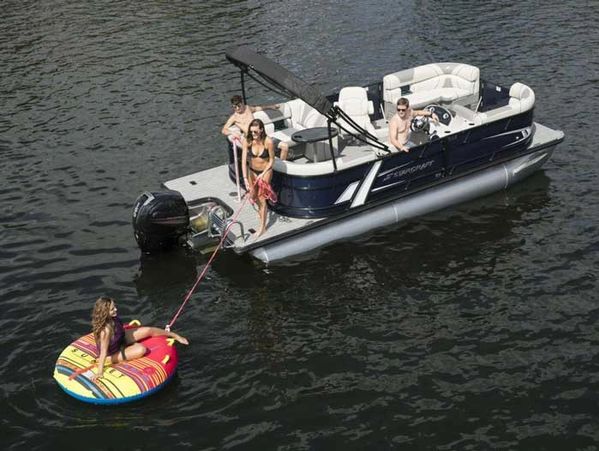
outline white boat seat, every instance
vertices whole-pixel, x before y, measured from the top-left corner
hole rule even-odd
[[[268,109],[263,110],[254,112],[253,115],[255,119],[259,119],[263,122],[265,126],[265,130],[267,134],[274,132],[275,128],[274,123],[277,122],[282,121],[289,118],[289,116],[286,116],[284,109],[278,109],[274,110]]]
[[[533,108],[535,101],[535,95],[533,90],[528,86],[519,82],[515,82],[511,87],[509,93],[510,97],[509,104],[512,108],[519,112],[524,112],[529,110]]]
[[[461,97],[465,97],[469,95],[468,91],[457,88],[439,88],[425,91],[419,91],[405,96],[409,100],[411,108],[419,109],[431,104],[448,103],[452,102]]]
[[[395,113],[396,103],[401,96],[408,99],[412,108],[418,109],[434,103],[448,103],[456,101],[463,105],[475,105],[479,98],[480,83],[479,79],[480,73],[478,68],[470,65],[457,63],[439,63],[420,66],[386,75],[383,79],[383,95],[385,115],[388,119]]]
[[[361,87],[346,87],[341,89],[338,100],[335,104],[342,110],[358,125],[370,133],[375,134],[375,129],[370,119],[370,115],[374,113],[374,107],[372,101],[368,101],[366,88]],[[351,131],[355,130],[352,126],[342,119],[338,119],[340,125]],[[344,137],[348,134],[342,130],[339,130],[340,136]]]
[[[490,122],[530,110],[534,107],[535,99],[534,91],[528,86],[518,82],[515,82],[510,88],[509,93],[510,97],[508,105],[480,113],[477,114],[483,124]]]
[[[274,123],[288,119],[288,116],[284,116],[284,111],[280,110],[264,110],[260,111],[253,112],[254,119],[259,119],[264,123],[267,136],[274,132],[275,128]],[[232,125],[234,126],[229,127],[229,131],[237,133],[242,134],[241,130],[236,125]]]
[[[275,138],[282,142],[288,143],[289,148],[298,144],[292,140],[292,135],[296,132],[300,131],[303,129],[298,129],[290,127],[291,128],[287,128],[280,130],[278,130],[268,134],[271,138]]]
[[[285,116],[288,117],[287,126],[293,128],[301,129],[326,126],[327,119],[322,114],[302,100],[300,99],[295,99],[285,103],[283,107]]]
[[[282,117],[284,120],[285,128],[277,130],[273,128],[266,128],[267,134],[271,137],[276,138],[292,147],[298,144],[291,139],[293,133],[309,128],[327,126],[327,118],[320,113],[301,99],[295,99],[282,104]],[[255,117],[259,113],[255,113]]]

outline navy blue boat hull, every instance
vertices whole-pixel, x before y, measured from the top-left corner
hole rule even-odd
[[[272,210],[284,216],[300,218],[320,218],[338,215],[351,208],[370,202],[393,197],[434,184],[445,177],[452,177],[491,164],[496,160],[505,160],[525,153],[532,138],[533,109],[524,113],[469,129],[431,141],[414,148],[408,153],[394,153],[361,165],[323,175],[304,176],[275,172],[272,181],[272,186],[278,197],[277,203],[270,206]],[[233,148],[229,145],[229,176],[234,183],[235,177]],[[353,183],[355,188],[351,196],[342,196]],[[368,177],[372,170],[376,173]]]

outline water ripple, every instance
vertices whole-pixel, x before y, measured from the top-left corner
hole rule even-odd
[[[594,4],[572,9],[551,1],[528,8],[491,2],[400,5],[389,1],[340,5],[333,1],[146,2],[142,5],[125,1],[91,3],[58,1],[50,3],[4,1],[0,33],[0,97],[3,107],[0,128],[2,222],[0,228],[0,289],[3,362],[0,366],[5,448],[54,449],[78,441],[102,440],[106,447],[160,449],[176,444],[185,448],[374,449],[595,449],[599,439],[595,416],[599,383],[596,278],[598,241],[596,184],[599,159],[592,144],[599,140],[593,119],[599,87],[599,60],[591,50],[599,45]],[[175,326],[192,341],[180,354],[179,375],[163,391],[144,401],[107,412],[69,398],[50,379],[55,358],[68,342],[89,331],[89,315],[94,299],[106,293],[117,298],[122,316],[161,326],[171,319],[208,258],[180,250],[157,257],[140,255],[132,236],[129,209],[138,194],[170,178],[223,163],[226,157],[218,131],[229,112],[228,97],[239,92],[239,74],[223,59],[226,48],[247,43],[285,66],[326,93],[346,85],[371,82],[386,73],[433,61],[461,61],[480,66],[484,78],[506,84],[521,80],[536,89],[535,120],[566,131],[566,140],[543,171],[509,190],[267,268],[228,252],[218,258]],[[251,102],[276,100],[271,95],[251,86]]]

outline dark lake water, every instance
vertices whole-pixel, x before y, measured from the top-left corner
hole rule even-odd
[[[599,268],[598,193],[599,4],[595,2],[456,2],[260,1],[4,1],[0,8],[0,212],[0,346],[0,443],[4,449],[290,449],[597,450],[599,441]],[[230,112],[227,98],[238,91],[238,73],[224,58],[227,47],[249,44],[327,92],[349,85],[369,83],[387,73],[434,61],[458,61],[480,66],[483,78],[502,84],[522,81],[536,90],[536,121],[564,131],[567,138],[541,172],[508,190],[270,268],[232,254],[220,254],[176,325],[192,342],[181,351],[178,377],[162,392],[143,401],[116,408],[91,407],[66,396],[51,378],[56,357],[69,342],[88,331],[92,302],[102,294],[117,298],[122,317],[162,326],[171,318],[208,258],[181,251],[158,257],[142,257],[132,236],[131,207],[138,194],[167,180],[223,163],[226,159],[220,128]]]

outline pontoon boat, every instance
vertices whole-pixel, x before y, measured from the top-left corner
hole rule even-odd
[[[276,158],[272,182],[278,201],[271,205],[266,232],[257,238],[253,233],[258,227],[258,216],[254,207],[248,205],[234,218],[241,204],[237,188],[241,150],[229,142],[229,160],[227,164],[167,181],[162,185],[171,191],[141,194],[135,205],[133,215],[136,239],[142,250],[150,251],[181,242],[197,249],[213,246],[226,230],[225,246],[240,254],[247,253],[265,262],[280,260],[443,208],[504,189],[540,168],[564,138],[564,133],[533,122],[535,95],[530,87],[518,82],[506,87],[482,80],[477,67],[460,63],[433,63],[384,75],[380,80],[367,85],[343,87],[339,92],[326,96],[276,63],[246,47],[238,47],[226,53],[226,58],[240,69],[242,95],[246,101],[246,78],[252,78],[288,99],[278,109],[256,112],[254,116],[264,121],[268,135],[288,143],[291,156],[285,161]],[[417,118],[412,121],[411,140],[417,144],[408,153],[399,151],[388,142],[388,124],[400,97],[408,98],[413,109],[425,109],[435,113],[439,121]]]

